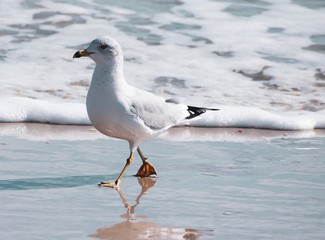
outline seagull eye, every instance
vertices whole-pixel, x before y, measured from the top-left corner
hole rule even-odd
[[[105,44],[103,45],[101,45],[100,47],[101,49],[105,49],[109,46]]]

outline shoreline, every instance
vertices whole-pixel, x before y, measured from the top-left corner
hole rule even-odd
[[[245,128],[213,128],[191,127],[174,127],[161,134],[158,138],[169,141],[231,141],[235,142],[250,141],[262,141],[282,138],[310,138],[325,137],[325,129],[304,130],[298,131],[293,131]],[[108,137],[98,132],[93,126],[77,125],[60,125],[36,123],[0,123],[0,136],[14,137],[37,141],[58,140],[76,141],[77,140],[87,140],[104,139]]]

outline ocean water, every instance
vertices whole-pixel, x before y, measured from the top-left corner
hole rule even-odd
[[[144,144],[142,150],[158,170],[158,179],[147,178],[139,180],[131,175],[137,171],[141,161],[138,156],[124,178],[119,192],[109,188],[97,188],[97,182],[115,179],[121,169],[128,154],[127,143],[119,140],[96,138],[96,132],[91,132],[92,137],[84,135],[78,140],[74,139],[71,126],[70,139],[63,140],[63,136],[58,137],[61,127],[57,126],[51,130],[56,139],[49,138],[43,134],[43,138],[32,142],[33,131],[30,125],[29,135],[7,136],[2,132],[0,147],[0,239],[26,239],[124,239],[176,239],[221,239],[251,239],[323,240],[325,235],[325,187],[324,150],[325,138],[280,138],[258,141],[203,141],[199,140],[175,142],[158,139]],[[4,126],[0,125],[1,132]]]
[[[188,124],[193,126],[210,127],[247,127],[298,130],[306,129],[325,128],[325,71],[324,67],[325,57],[325,3],[320,0],[253,0],[198,0],[192,1],[170,0],[136,0],[117,1],[109,0],[74,1],[54,0],[2,0],[0,4],[0,122],[38,122],[62,124],[90,124],[85,108],[85,99],[94,64],[90,59],[71,59],[76,50],[85,48],[96,36],[110,35],[119,41],[123,49],[125,57],[125,75],[128,83],[167,98],[182,97],[185,103],[201,106],[218,107],[221,111]]]

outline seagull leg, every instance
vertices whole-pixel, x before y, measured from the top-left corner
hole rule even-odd
[[[155,167],[149,163],[147,159],[142,153],[142,152],[138,146],[137,151],[141,158],[143,163],[142,165],[135,176],[143,178],[144,177],[148,177],[152,175],[157,175]]]
[[[121,182],[121,180],[126,172],[130,165],[133,161],[133,153],[131,152],[129,157],[126,161],[126,163],[124,167],[119,176],[115,182],[101,182],[98,186],[102,187],[106,187],[117,188],[118,189]]]

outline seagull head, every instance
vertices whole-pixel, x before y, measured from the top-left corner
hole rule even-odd
[[[122,62],[123,61],[123,57],[122,50],[118,42],[114,39],[108,36],[104,36],[106,37],[102,37],[94,39],[86,49],[77,51],[73,56],[73,58],[88,57],[89,57],[93,60],[98,64],[109,64],[113,62],[118,63]]]

